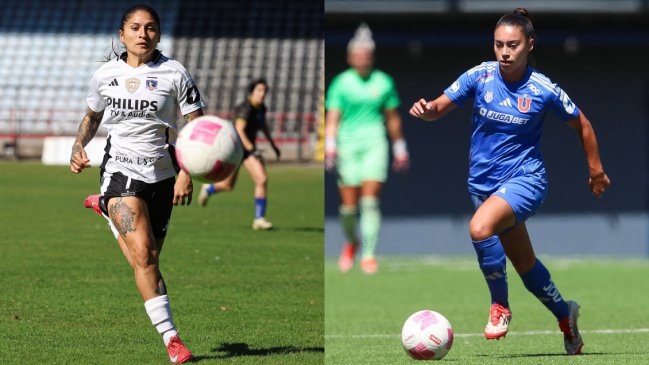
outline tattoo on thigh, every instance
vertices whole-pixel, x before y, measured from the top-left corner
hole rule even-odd
[[[125,237],[127,233],[132,232],[136,230],[134,226],[135,214],[131,208],[123,201],[121,197],[117,197],[119,198],[115,198],[115,203],[111,206],[109,211],[109,215],[112,219],[115,226],[119,232],[122,237]]]
[[[155,293],[161,295],[165,295],[167,294],[167,290],[166,285],[161,275],[157,286],[155,289]]]

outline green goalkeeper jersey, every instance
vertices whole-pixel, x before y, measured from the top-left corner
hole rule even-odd
[[[378,138],[386,139],[386,134],[385,120],[383,112],[387,109],[395,109],[401,104],[392,78],[384,72],[374,69],[366,79],[362,78],[354,69],[350,68],[337,76],[332,80],[327,94],[326,105],[327,110],[338,110],[341,114],[337,138],[337,144],[358,143],[373,144]]]

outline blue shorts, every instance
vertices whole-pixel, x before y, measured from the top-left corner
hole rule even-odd
[[[516,224],[524,222],[530,217],[535,214],[542,204],[546,196],[548,185],[546,176],[544,172],[516,176],[503,183],[491,196],[497,196],[505,200],[511,207],[516,217]],[[472,200],[476,211],[489,196],[483,195],[472,195]]]

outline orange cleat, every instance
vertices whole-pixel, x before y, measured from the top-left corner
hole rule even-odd
[[[375,257],[371,256],[372,257],[363,258],[361,261],[361,269],[367,274],[375,274],[378,270],[378,263]]]

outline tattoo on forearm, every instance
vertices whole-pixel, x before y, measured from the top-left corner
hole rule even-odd
[[[75,143],[72,148],[72,156],[73,156],[78,153],[79,153],[82,148],[82,145],[78,143]]]
[[[202,109],[198,109],[198,110],[191,112],[185,115],[184,116],[184,117],[188,123],[189,122],[198,117],[204,115]]]
[[[78,151],[82,147],[88,144],[95,135],[98,129],[101,122],[103,116],[103,112],[95,112],[90,109],[89,108],[86,114],[80,124],[78,130],[74,148],[73,153]]]
[[[161,295],[165,295],[167,294],[167,290],[166,285],[161,275],[157,286],[155,289],[155,293]]]
[[[121,197],[118,197],[114,199],[116,202],[110,207],[109,211],[109,215],[113,222],[116,228],[119,232],[122,237],[125,238],[126,234],[130,232],[135,232],[134,222],[135,218],[135,214],[131,208],[123,201]]]

